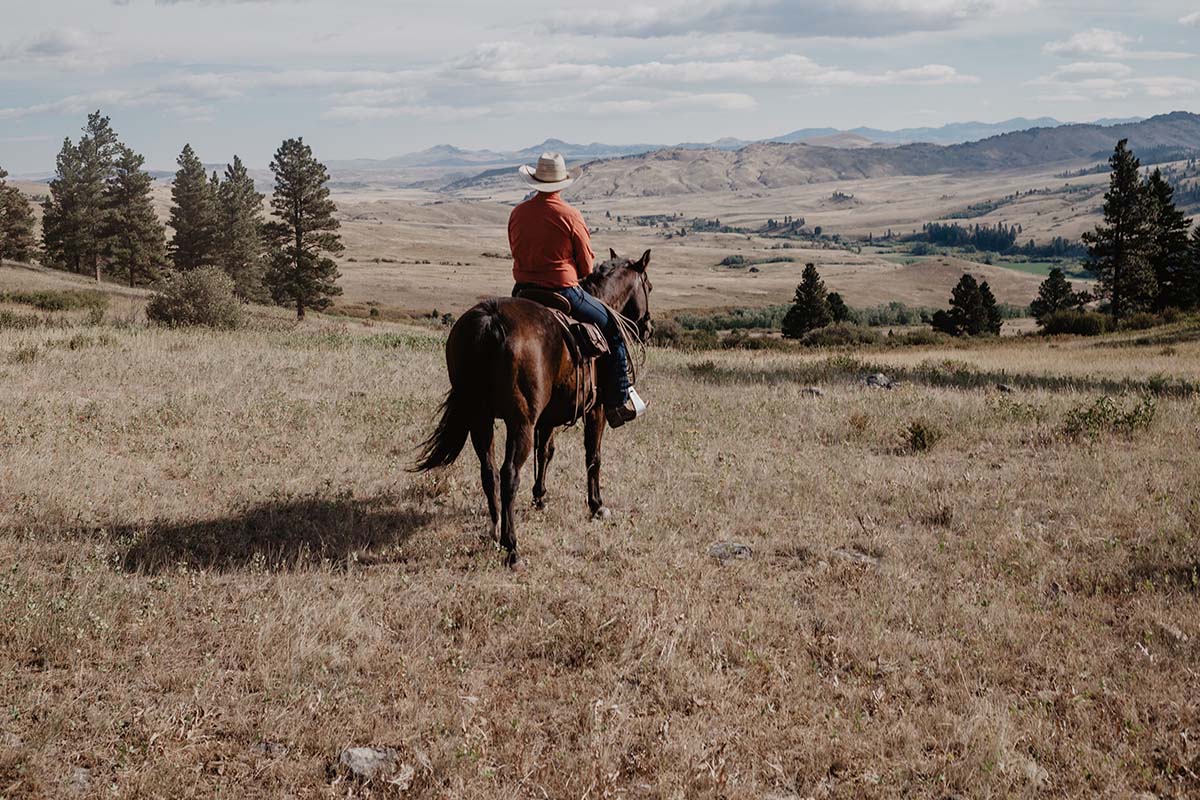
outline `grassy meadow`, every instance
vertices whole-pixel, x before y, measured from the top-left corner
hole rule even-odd
[[[146,326],[133,293],[99,313],[0,301],[0,797],[794,798],[1196,796],[1200,789],[1200,330],[1192,323],[1095,339],[1021,339],[960,347],[815,353],[652,351],[638,389],[652,404],[649,417],[605,436],[603,483],[611,520],[587,520],[581,431],[561,432],[545,512],[528,506],[532,466],[523,475],[519,539],[530,572],[515,577],[490,542],[473,453],[440,475],[405,472],[446,387],[439,328],[312,318],[302,326],[264,310],[242,331],[167,330]],[[396,748],[407,769],[397,783],[356,783],[336,767],[340,750],[357,744]],[[903,382],[892,391],[865,387],[860,378],[880,370]],[[749,557],[714,558],[709,549],[722,541],[749,545]]]

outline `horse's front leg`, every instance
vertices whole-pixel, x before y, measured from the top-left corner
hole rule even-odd
[[[554,438],[555,434],[555,428],[547,426],[540,426],[535,429],[535,480],[532,492],[534,506],[541,511],[546,507],[545,497],[547,492],[545,484],[547,471],[555,452]]]
[[[601,443],[606,423],[603,407],[597,403],[586,415],[584,432],[588,490],[588,505],[593,519],[604,519],[610,517],[610,512],[604,505],[601,495],[600,477],[601,463]]]

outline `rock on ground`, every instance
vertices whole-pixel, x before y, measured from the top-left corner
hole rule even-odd
[[[411,785],[415,772],[412,766],[401,763],[398,751],[389,747],[384,748],[362,746],[346,748],[339,754],[338,764],[352,776],[363,781],[385,781],[405,790]]]
[[[718,542],[711,545],[708,552],[710,556],[723,563],[727,561],[735,559],[740,560],[746,560],[751,558],[753,552],[751,547],[746,544],[735,542],[726,541],[724,542]]]

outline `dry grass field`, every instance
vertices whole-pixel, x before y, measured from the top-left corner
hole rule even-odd
[[[0,304],[0,798],[297,797],[595,798],[1194,797],[1200,792],[1200,334],[1195,325],[1089,340],[1021,340],[952,348],[802,354],[652,351],[639,388],[652,404],[649,417],[605,437],[604,483],[612,520],[587,521],[580,432],[560,434],[547,511],[522,510],[519,534],[529,573],[514,577],[481,536],[486,516],[472,456],[437,476],[404,472],[446,386],[438,329],[314,318],[302,327],[267,311],[236,333],[147,328],[132,294],[115,300],[104,317]],[[336,766],[343,747],[394,747],[402,764],[395,782],[355,783]],[[43,272],[0,269],[0,290],[55,287]],[[861,377],[880,368],[904,382],[892,391],[864,387]],[[715,559],[709,548],[724,541],[749,545],[749,558]]]

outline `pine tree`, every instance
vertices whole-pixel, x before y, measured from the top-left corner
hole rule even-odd
[[[104,201],[105,186],[112,173],[119,141],[107,118],[97,111],[90,114],[78,146],[65,139],[56,164],[56,174],[50,183],[50,194],[43,207],[43,241],[48,264],[93,276],[100,281],[103,244],[102,235],[105,214]]]
[[[1188,233],[1192,223],[1174,204],[1174,189],[1162,175],[1161,170],[1156,168],[1147,180],[1145,187],[1152,212],[1153,228],[1153,249],[1150,260],[1159,287],[1155,307],[1160,310],[1170,307],[1186,308],[1187,298],[1183,297],[1186,292],[1180,283],[1188,268]]]
[[[36,246],[33,233],[34,225],[34,217],[29,203],[21,192],[15,187],[8,185],[5,180],[8,174],[4,169],[0,167],[0,257],[21,261],[29,261],[33,256]]]
[[[81,238],[83,267],[94,275],[96,281],[100,282],[102,253],[105,248],[104,238],[105,206],[105,188],[113,172],[116,155],[120,145],[118,137],[110,125],[110,119],[97,111],[89,115],[79,146],[81,173],[79,187]]]
[[[271,204],[276,220],[267,225],[268,236],[273,246],[266,281],[274,300],[281,304],[295,303],[298,319],[303,319],[307,308],[322,310],[342,291],[335,283],[340,276],[333,260],[322,254],[343,252],[344,248],[337,233],[339,222],[334,216],[336,206],[329,196],[327,169],[313,157],[311,147],[298,138],[285,140],[277,151],[270,165],[276,179]]]
[[[785,338],[800,338],[810,331],[829,325],[833,319],[827,297],[826,288],[814,264],[808,263],[803,271],[801,284],[797,287],[792,305],[782,321],[782,333]]]
[[[850,311],[844,300],[840,294],[836,292],[830,292],[827,299],[833,322],[838,323],[846,322],[850,316]]]
[[[1132,313],[1149,309],[1157,298],[1157,283],[1151,261],[1154,250],[1154,213],[1139,174],[1140,162],[1127,147],[1127,140],[1122,139],[1117,145],[1109,163],[1111,168],[1110,187],[1105,196],[1103,224],[1082,236],[1089,249],[1089,269],[1098,276],[1102,295],[1110,299],[1112,314],[1117,321]]]
[[[934,329],[954,336],[972,336],[990,333],[998,334],[1002,324],[1001,316],[994,297],[987,283],[979,284],[973,276],[965,273],[953,289],[950,300],[950,309],[936,311],[930,320]]]
[[[217,263],[218,230],[213,188],[203,165],[191,146],[186,144],[177,160],[178,167],[172,189],[173,206],[171,210],[169,223],[174,232],[170,246],[171,260],[178,270],[188,270],[205,265],[211,265]]]
[[[1200,306],[1200,225],[1197,225],[1192,231],[1189,243],[1189,255],[1186,265],[1186,269],[1179,282],[1181,300],[1184,304],[1183,308],[1194,309]]]
[[[166,261],[165,232],[154,210],[151,196],[152,178],[144,169],[144,158],[123,145],[119,149],[113,173],[106,187],[105,203],[107,210],[103,232],[103,253],[111,269],[125,276],[130,287],[155,280],[159,269]]]
[[[81,178],[82,164],[79,149],[70,139],[66,137],[57,157],[55,175],[49,183],[49,193],[43,204],[43,246],[46,264],[78,273],[83,272],[82,213],[79,187]]]
[[[218,205],[220,266],[234,281],[236,293],[244,299],[259,302],[267,300],[269,296],[263,284],[263,195],[256,191],[253,181],[239,157],[235,156],[232,164],[227,165],[224,179],[218,188]]]
[[[1003,319],[995,297],[986,281],[979,283],[979,292],[982,306],[985,313],[985,327],[978,333],[985,333],[993,335],[999,335],[1003,324]]]
[[[1081,308],[1091,298],[1085,293],[1076,293],[1071,286],[1061,268],[1055,267],[1050,270],[1047,279],[1040,284],[1037,298],[1031,303],[1030,308],[1034,317],[1040,322],[1051,314],[1061,311]]]

